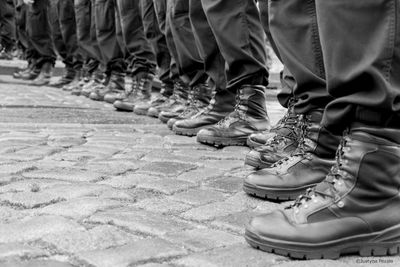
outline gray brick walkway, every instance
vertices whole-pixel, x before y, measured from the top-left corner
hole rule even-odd
[[[37,267],[91,266],[108,267],[131,266],[310,266],[364,266],[357,263],[358,257],[345,257],[337,261],[292,261],[286,258],[251,249],[245,242],[242,236],[244,223],[252,215],[287,205],[258,200],[247,196],[241,189],[243,177],[251,171],[243,166],[243,159],[249,148],[229,147],[220,150],[198,144],[193,138],[175,136],[165,126],[155,119],[117,112],[108,104],[93,102],[83,97],[75,97],[54,88],[34,88],[5,76],[0,77],[0,266]],[[284,112],[271,92],[268,101],[270,116],[275,123]],[[400,263],[399,258],[392,258],[395,266]]]

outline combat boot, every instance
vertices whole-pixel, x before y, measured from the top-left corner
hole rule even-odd
[[[166,82],[161,82],[161,89],[159,94],[151,101],[150,106],[146,114],[147,116],[154,117],[158,118],[160,111],[164,106],[165,105],[170,103],[170,98],[172,95],[174,90],[174,86],[173,82],[169,82],[165,83]]]
[[[268,115],[267,114],[266,107],[265,86],[244,85],[238,90],[235,110],[215,125],[200,130],[197,135],[197,141],[204,144],[214,145],[218,147],[235,145],[240,146],[245,145],[249,135],[255,132],[266,130],[270,128]]]
[[[124,99],[125,95],[124,96],[125,86],[125,74],[121,73],[112,72],[111,74],[109,83],[103,87],[98,88],[93,92],[90,94],[89,98],[96,101],[104,101],[108,103],[113,104],[115,101]]]
[[[0,60],[11,60],[13,59],[13,55],[11,49],[9,49],[3,48],[2,50],[1,48],[0,55]]]
[[[175,118],[179,116],[185,109],[187,105],[187,101],[189,92],[189,86],[181,80],[177,80],[174,84],[174,92],[170,99],[171,101],[164,106],[160,108],[160,112],[158,117],[162,123],[167,123],[169,119]]]
[[[276,135],[275,134],[276,130],[282,128],[285,121],[289,115],[289,111],[290,112],[294,111],[295,98],[291,98],[289,101],[288,105],[288,109],[286,113],[283,118],[278,121],[278,123],[269,130],[257,133],[251,134],[247,140],[246,145],[253,149],[254,149],[261,146],[266,144],[268,140],[269,140]]]
[[[92,76],[91,80],[82,87],[81,94],[82,95],[86,97],[89,97],[91,93],[95,91],[96,89],[96,88],[104,86],[104,76],[106,75],[99,70],[96,70],[92,75]]]
[[[52,76],[53,64],[49,62],[45,62],[42,66],[39,76],[31,82],[31,85],[38,86],[44,86],[49,84]]]
[[[135,103],[137,99],[139,96],[138,84],[138,80],[136,76],[134,76],[133,78],[132,76],[132,81],[131,86],[130,86],[125,90],[123,99],[115,101],[113,105],[118,111],[122,111],[133,112]]]
[[[64,72],[64,73],[61,78],[60,77],[57,81],[53,82],[50,83],[49,86],[57,88],[61,88],[66,85],[70,84],[74,79],[76,75],[76,70],[70,67],[67,67]]]
[[[334,163],[335,152],[339,144],[339,137],[333,135],[319,125],[322,118],[323,110],[315,110],[299,117],[299,125],[301,133],[299,139],[297,148],[291,155],[276,162],[269,168],[262,169],[251,174],[245,179],[243,188],[245,192],[251,195],[267,199],[284,200],[291,200],[296,198],[305,192],[307,188],[314,186],[323,180]]]
[[[153,74],[148,73],[144,73],[144,74],[138,77],[139,78],[138,89],[140,93],[140,95],[137,99],[134,104],[134,113],[138,115],[147,115],[148,110],[151,106],[151,92],[153,84],[154,76]]]
[[[343,254],[357,253],[361,256],[382,256],[399,254],[400,248],[400,144],[400,130],[362,126],[352,127],[349,134],[345,135],[337,152],[336,163],[324,180],[315,187],[308,190],[305,195],[299,197],[290,207],[253,218],[246,227],[245,238],[250,245],[265,251],[300,259],[337,259]]]
[[[288,109],[286,114],[273,130],[271,131],[274,135],[268,140],[266,144],[258,147],[251,151],[246,155],[245,164],[249,165],[256,168],[261,169],[270,167],[273,164],[281,159],[289,156],[297,148],[299,136],[300,136],[299,117],[294,111],[294,107],[293,106]]]
[[[90,81],[90,79],[87,72],[83,69],[79,70],[81,71],[77,71],[76,77],[75,77],[73,82],[67,86],[63,87],[63,90],[71,92],[72,95],[76,95],[77,96],[81,95],[82,87]]]
[[[36,65],[36,61],[32,61],[25,70],[20,71],[13,74],[13,77],[17,79],[28,80],[33,80],[37,78],[39,76],[40,72],[40,67],[39,69]]]
[[[201,83],[196,85],[191,88],[190,93],[188,97],[188,103],[186,108],[179,116],[175,118],[171,118],[167,123],[168,127],[172,129],[174,124],[178,121],[190,118],[202,111],[209,105],[212,95],[212,91],[207,83]]]
[[[216,90],[213,94],[212,98],[208,106],[190,118],[178,121],[173,125],[173,129],[174,133],[178,135],[191,136],[196,136],[199,131],[204,128],[213,125],[217,123],[228,115],[234,110],[235,102],[235,94],[227,90]]]

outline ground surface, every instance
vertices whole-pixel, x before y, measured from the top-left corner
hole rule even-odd
[[[322,260],[316,261],[292,261],[287,258],[261,252],[250,248],[243,239],[243,226],[247,219],[255,214],[283,207],[288,203],[277,204],[252,198],[242,192],[242,180],[251,170],[243,166],[244,155],[250,150],[243,147],[229,147],[219,150],[196,143],[195,139],[176,136],[157,120],[126,113],[118,113],[108,104],[94,102],[82,97],[76,97],[57,89],[32,87],[3,75],[0,79],[0,266],[49,267],[80,266],[116,267],[123,266],[303,266],[371,266],[359,257],[344,257],[337,261]],[[269,113],[273,122],[277,121],[284,111],[278,104],[273,93],[269,93],[268,101]],[[400,266],[400,259],[395,257],[392,264],[377,263],[373,266]]]

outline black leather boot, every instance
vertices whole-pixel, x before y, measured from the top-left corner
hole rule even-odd
[[[299,115],[295,114],[293,106],[290,107],[285,115],[278,124],[271,132],[273,135],[265,144],[258,147],[251,151],[246,155],[245,164],[249,165],[256,168],[261,169],[270,167],[273,164],[281,159],[289,156],[296,149],[298,145],[298,141],[300,134],[299,119]]]
[[[103,86],[103,82],[104,80],[105,74],[99,70],[96,70],[92,75],[91,80],[82,87],[81,94],[82,95],[88,98],[93,91],[100,86]]]
[[[189,86],[181,80],[177,80],[174,84],[174,92],[170,99],[170,101],[160,108],[160,112],[158,117],[162,123],[167,123],[169,119],[174,118],[178,116],[184,111],[187,105],[187,101],[189,92]],[[150,113],[150,108],[149,111]]]
[[[134,76],[133,78],[132,76],[132,81],[131,86],[125,90],[123,99],[119,100],[116,100],[113,104],[114,107],[119,111],[133,112],[135,103],[140,93],[138,89],[138,80],[136,76]]]
[[[245,145],[250,134],[261,131],[266,130],[270,128],[266,107],[265,88],[264,86],[250,86],[243,86],[238,90],[235,110],[219,122],[212,126],[204,128],[197,133],[197,141],[201,143],[212,145],[219,147],[236,145],[241,146]]]
[[[76,95],[77,96],[81,95],[81,93],[83,86],[89,82],[89,78],[87,72],[82,69],[79,71],[77,71],[77,73],[75,77],[73,82],[70,82],[72,83],[68,85],[63,87],[63,90],[71,92],[72,95]]]
[[[192,87],[190,94],[188,98],[188,103],[186,108],[179,116],[175,118],[171,118],[167,123],[168,127],[172,129],[174,124],[178,121],[191,118],[196,114],[202,111],[209,105],[212,95],[212,90],[207,83],[201,83]]]
[[[44,86],[49,84],[52,76],[53,66],[53,64],[49,62],[44,62],[41,68],[41,70],[39,76],[31,82],[31,85],[38,86]]]
[[[125,96],[124,91],[125,93],[125,74],[123,73],[119,73],[113,72],[110,77],[110,80],[108,84],[104,87],[96,90],[89,95],[90,99],[97,101],[104,101],[108,103],[112,104],[117,100],[122,100]]]
[[[74,79],[76,75],[76,70],[71,67],[67,67],[65,70],[63,75],[57,81],[53,82],[50,83],[49,86],[57,88],[61,88],[66,85],[70,84]]]
[[[247,226],[245,236],[250,245],[265,251],[301,259],[319,259],[323,258],[336,259],[342,254],[356,253],[362,256],[382,256],[399,254],[400,248],[400,130],[382,128],[359,127],[351,129],[350,133],[344,137],[337,152],[336,163],[324,180],[313,189],[309,189],[305,195],[300,197],[288,208],[253,218]]]
[[[257,133],[251,134],[247,140],[247,144],[250,148],[254,149],[261,146],[266,144],[268,140],[269,140],[276,135],[275,134],[276,130],[282,128],[284,123],[285,123],[288,116],[292,116],[292,114],[294,111],[295,98],[291,98],[289,101],[288,108],[286,113],[283,118],[278,121],[278,123],[269,130]]]
[[[148,110],[151,106],[151,92],[153,84],[154,76],[153,74],[148,73],[144,73],[144,74],[140,76],[138,87],[139,93],[140,91],[140,95],[137,99],[134,106],[134,113],[138,115],[147,115]]]
[[[174,84],[171,80],[171,82],[164,83],[166,82],[161,82],[161,89],[159,94],[155,96],[153,100],[151,101],[150,106],[147,111],[146,115],[152,117],[158,118],[159,114],[161,110],[165,105],[170,104],[170,98],[173,94],[174,90]]]
[[[244,191],[249,194],[255,196],[268,199],[287,200],[295,199],[301,194],[305,192],[307,188],[311,187],[322,181],[334,163],[335,152],[339,144],[339,137],[333,135],[320,126],[320,122],[322,118],[323,110],[315,110],[307,114],[300,117],[299,125],[301,132],[297,149],[288,157],[282,159],[273,164],[270,168],[266,168],[249,175],[244,182]]]
[[[203,110],[197,113],[197,114],[190,118],[178,121],[173,125],[173,129],[174,133],[178,135],[191,136],[196,136],[199,131],[204,128],[213,125],[217,123],[228,115],[233,111],[236,102],[235,98],[235,94],[227,90],[217,90],[213,95],[209,105]]]

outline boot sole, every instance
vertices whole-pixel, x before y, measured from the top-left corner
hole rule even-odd
[[[257,169],[261,169],[268,168],[272,165],[272,163],[268,163],[260,162],[259,158],[253,157],[248,154],[245,159],[245,164],[255,168]]]
[[[177,128],[174,124],[173,130],[176,135],[188,136],[191,137],[196,136],[198,132],[202,129],[202,127],[200,128],[187,129],[183,128]]]
[[[246,145],[247,137],[238,138],[234,139],[228,138],[221,138],[209,137],[209,138],[202,136],[197,136],[197,142],[201,143],[218,147],[235,146],[244,146]]]
[[[264,199],[282,201],[294,200],[299,196],[305,193],[308,188],[313,187],[317,184],[313,184],[301,187],[288,189],[281,189],[279,190],[275,188],[260,187],[252,184],[250,184],[245,181],[243,185],[243,191],[252,196]]]
[[[296,259],[303,259],[307,260],[316,259],[338,259],[341,255],[354,254],[358,254],[363,257],[376,256],[392,256],[400,253],[400,225],[398,225],[382,231],[364,235],[353,236],[322,243],[312,243],[314,244],[296,242],[282,241],[260,237],[247,228],[245,232],[245,239],[252,247],[263,251],[280,255]]]

